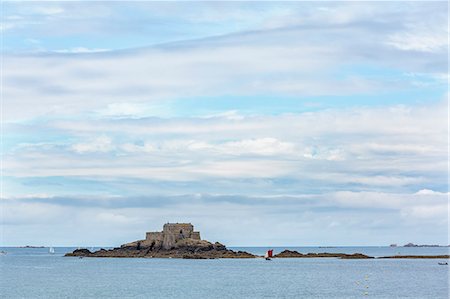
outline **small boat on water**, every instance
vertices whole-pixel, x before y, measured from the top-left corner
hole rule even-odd
[[[56,253],[55,252],[54,248],[52,247],[49,248],[49,253],[52,254]]]
[[[0,255],[5,255],[8,253],[5,251],[0,251]]]
[[[265,259],[267,260],[271,260],[271,259],[273,256],[273,250],[271,249],[267,251],[265,255]]]
[[[448,265],[448,262],[440,262],[437,264],[442,265]]]

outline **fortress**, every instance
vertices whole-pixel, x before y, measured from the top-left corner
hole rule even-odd
[[[194,226],[190,223],[166,223],[163,227],[163,232],[146,232],[146,243],[157,243],[162,244],[163,249],[170,249],[174,246],[177,241],[184,239],[188,239],[201,240],[200,236],[200,232],[194,231]]]

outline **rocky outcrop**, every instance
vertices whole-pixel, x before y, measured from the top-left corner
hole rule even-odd
[[[92,252],[86,249],[78,249],[70,253],[68,253],[64,256],[95,257],[108,257],[151,258],[173,258],[196,259],[236,258],[254,258],[258,256],[245,252],[241,251],[236,252],[227,248],[222,244],[218,242],[214,243],[204,240],[199,240],[188,238],[177,241],[170,249],[165,249],[160,242],[150,242],[143,240],[133,242],[125,244],[120,247],[108,250],[102,249]]]
[[[355,253],[353,254],[339,254],[341,255],[340,258],[343,259],[372,259],[375,257],[365,255],[360,253]]]
[[[404,247],[448,247],[446,246],[442,246],[434,244],[433,245],[425,244],[419,245],[412,243],[408,243],[403,246]]]
[[[303,254],[296,251],[286,250],[278,254],[274,255],[274,258],[329,258],[352,259],[372,259],[375,257],[365,255],[360,253],[349,254],[339,253],[311,253]],[[379,257],[376,259],[449,259],[450,255],[399,255],[395,256],[389,256]]]
[[[125,244],[120,247],[108,250],[102,249],[92,252],[87,249],[75,249],[72,253],[68,253],[64,256],[81,257],[104,257],[127,258],[171,258],[194,259],[242,258],[255,258],[260,257],[244,251],[235,251],[228,249],[222,244],[217,242],[213,243],[203,240],[198,240],[186,239],[176,243],[174,247],[168,250],[150,245],[151,246],[147,246],[144,241],[143,244],[138,244],[139,241]],[[289,250],[285,250],[280,253],[273,256],[275,258],[328,258],[351,259],[373,259],[374,257],[369,256],[359,253],[350,254],[340,253],[311,253],[303,254],[296,251]],[[379,257],[376,259],[449,259],[450,255],[399,255],[395,256],[389,256]]]
[[[222,244],[218,242],[214,243],[200,239],[200,232],[196,231],[191,223],[165,223],[161,232],[147,232],[145,240],[140,240],[124,244],[119,247],[107,250],[103,249],[93,252],[86,249],[78,249],[64,256],[81,257],[104,257],[127,258],[172,258],[195,259],[239,258],[253,258],[260,257],[244,251],[235,251],[228,249]],[[358,253],[351,254],[339,253],[311,253],[303,254],[296,251],[288,250],[284,251],[272,257],[277,258],[329,258],[352,259],[373,259],[373,257]],[[437,256],[389,256],[381,258],[450,258],[447,254]]]
[[[359,253],[352,254],[336,253],[313,253],[303,254],[296,251],[286,250],[284,250],[284,251],[278,254],[274,255],[274,258],[331,258],[352,259],[370,259],[374,257],[369,256]]]
[[[296,251],[286,250],[284,250],[284,251],[278,254],[274,255],[274,258],[297,258],[304,257],[305,255]]]

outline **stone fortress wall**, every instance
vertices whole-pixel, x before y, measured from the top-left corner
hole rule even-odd
[[[153,241],[163,241],[163,237],[162,232],[147,232],[146,235],[146,240]]]
[[[163,227],[163,232],[146,232],[146,241],[151,242],[162,242],[162,247],[165,249],[169,249],[173,247],[177,241],[188,238],[197,240],[201,240],[200,236],[200,232],[194,231],[194,226],[190,223],[166,223]]]

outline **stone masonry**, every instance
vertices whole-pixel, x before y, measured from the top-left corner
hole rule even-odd
[[[200,236],[200,232],[194,231],[194,226],[190,223],[166,223],[163,227],[163,232],[146,232],[146,242],[153,242],[158,243],[162,242],[162,247],[167,250],[173,247],[177,241],[184,239],[188,239],[188,238],[196,240],[201,240]]]

